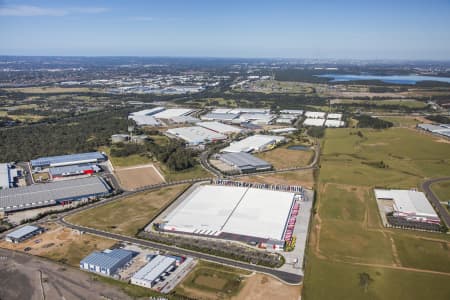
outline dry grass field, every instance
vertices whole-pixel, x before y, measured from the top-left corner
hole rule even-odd
[[[140,165],[132,167],[116,168],[115,173],[117,177],[122,188],[126,190],[132,190],[146,186],[151,185],[157,184],[165,182],[164,178],[155,167],[153,164],[148,164],[144,165]]]
[[[264,274],[255,274],[245,280],[244,286],[238,295],[232,298],[234,300],[261,299],[290,299],[295,300],[299,299],[301,292],[301,286],[293,286],[287,285],[272,277]]]
[[[306,151],[287,149],[288,145],[279,147],[272,150],[255,154],[258,157],[272,164],[275,169],[282,169],[291,167],[295,167],[306,166],[311,160],[313,156],[313,151]]]
[[[133,236],[150,221],[150,219],[159,214],[162,208],[180,195],[185,190],[188,185],[184,184],[164,188],[157,190],[142,192],[107,204],[96,208],[86,210],[68,217],[68,221],[84,226],[126,235]]]
[[[3,240],[0,241],[0,247],[23,252],[25,248],[29,247],[32,249],[27,252],[29,253],[38,256],[49,258],[56,261],[67,264],[71,266],[78,267],[79,265],[79,261],[91,252],[95,250],[103,250],[112,246],[116,243],[116,241],[87,234],[81,234],[78,232],[71,229],[60,226],[53,223],[49,223],[42,226],[47,229],[47,231],[24,242],[17,244],[10,243]]]
[[[314,184],[313,171],[311,170],[303,170],[301,171],[294,171],[282,173],[275,174],[261,175],[257,175],[257,174],[249,176],[242,177],[241,180],[248,182],[252,182],[272,184],[298,185],[311,189]]]

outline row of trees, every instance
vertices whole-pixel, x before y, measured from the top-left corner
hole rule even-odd
[[[372,117],[368,115],[361,115],[353,117],[358,121],[358,123],[357,128],[365,128],[384,129],[389,128],[393,126],[392,122],[387,121],[377,118]]]

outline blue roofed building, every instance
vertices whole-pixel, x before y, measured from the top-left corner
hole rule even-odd
[[[33,169],[39,169],[51,167],[56,167],[74,165],[84,164],[91,163],[99,163],[106,160],[106,156],[99,152],[86,152],[88,153],[83,153],[55,156],[43,157],[32,160],[30,162]]]
[[[106,275],[111,277],[119,269],[131,261],[135,253],[135,252],[127,250],[121,249],[107,249],[101,252],[93,252],[82,260],[80,262],[80,268],[87,271]]]

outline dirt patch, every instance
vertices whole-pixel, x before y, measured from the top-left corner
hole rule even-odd
[[[154,166],[153,164],[149,164],[145,165],[123,168],[116,168],[115,171],[116,174],[121,186],[126,190],[132,190],[146,186],[151,185],[157,184],[165,182],[164,178]]]
[[[42,226],[47,229],[47,231],[28,240],[18,244],[11,243],[4,241],[0,241],[0,247],[3,248],[24,252],[24,249],[31,248],[27,253],[48,258],[73,266],[79,266],[79,261],[91,252],[95,250],[102,250],[110,247],[116,243],[115,241],[86,234],[81,234],[80,232],[52,223],[47,223]]]
[[[255,274],[255,275],[247,279],[245,284],[243,288],[240,293],[236,296],[232,298],[233,300],[270,299],[299,299],[301,292],[301,286],[293,286],[287,285],[276,279],[270,276],[262,274]]]

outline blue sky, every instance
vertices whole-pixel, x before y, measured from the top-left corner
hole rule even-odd
[[[190,56],[232,57],[339,58],[380,59],[441,59],[450,60],[450,1],[361,0],[357,1],[333,0],[297,1],[275,0],[269,1],[201,0],[93,1],[0,0],[0,54],[17,55],[89,55]]]

